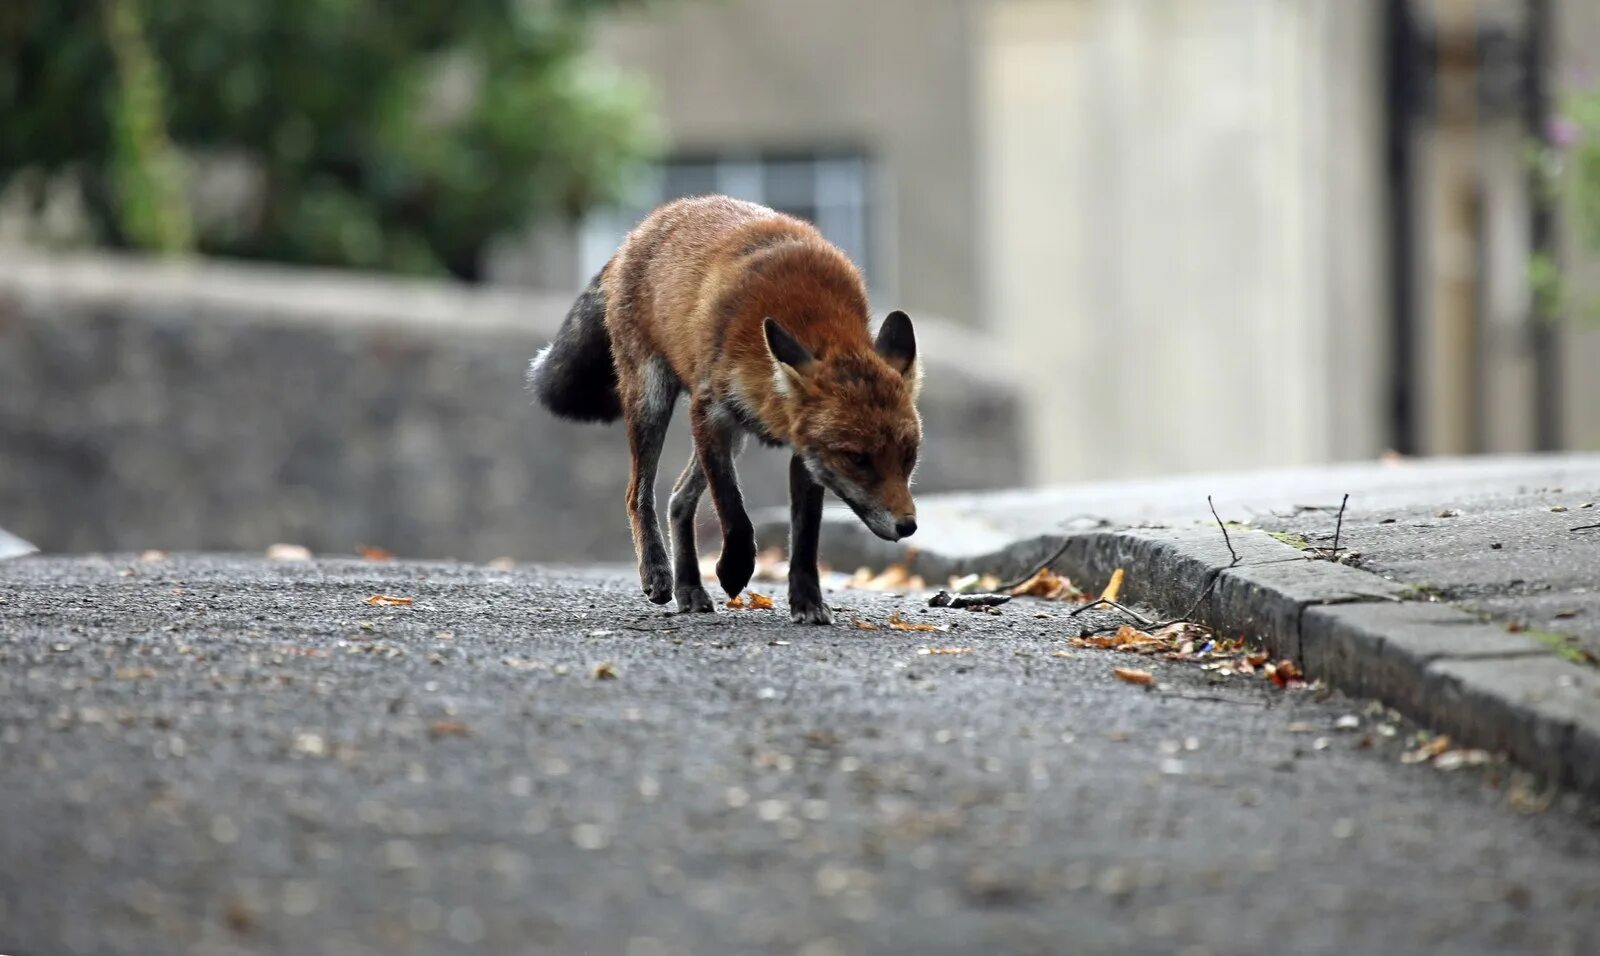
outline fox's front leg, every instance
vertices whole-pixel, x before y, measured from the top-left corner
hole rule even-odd
[[[817,563],[824,488],[812,477],[800,455],[794,455],[790,465],[790,508],[791,524],[789,558],[789,601],[791,617],[795,623],[824,625],[832,624],[832,615],[822,596]]]
[[[743,438],[715,416],[705,401],[697,399],[692,410],[692,432],[696,455],[700,462],[722,529],[723,543],[716,570],[720,584],[730,597],[738,596],[748,584],[754,572],[756,551],[754,528],[745,509],[733,462]]]
[[[660,456],[679,389],[676,378],[658,362],[648,362],[625,382],[622,393],[632,463],[628,494],[628,508],[643,591],[652,603],[663,604],[673,597],[673,577],[657,516],[655,484]]]

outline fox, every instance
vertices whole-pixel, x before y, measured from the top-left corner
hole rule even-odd
[[[899,542],[917,531],[917,509],[910,489],[922,442],[922,421],[916,405],[923,378],[912,321],[903,310],[890,312],[872,335],[866,285],[857,266],[808,222],[752,202],[716,195],[680,199],[659,207],[636,226],[577,298],[551,342],[533,357],[526,379],[538,403],[558,417],[579,422],[624,422],[631,460],[626,503],[643,594],[659,606],[673,599],[680,614],[715,611],[700,572],[695,523],[701,497],[708,489],[723,537],[714,573],[730,599],[742,594],[756,570],[756,537],[739,485],[734,463],[749,436],[764,445],[790,449],[788,610],[794,624],[831,625],[833,616],[823,597],[817,562],[825,490],[834,494],[879,538]],[[659,525],[655,486],[662,448],[678,399],[687,394],[693,450],[668,499],[671,561]]]

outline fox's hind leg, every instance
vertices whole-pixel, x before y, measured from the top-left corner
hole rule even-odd
[[[661,453],[675,403],[681,387],[674,373],[661,360],[647,360],[631,374],[624,374],[621,389],[632,462],[628,494],[628,505],[642,588],[650,601],[662,605],[672,598],[672,573],[657,517],[655,483]]]
[[[701,582],[696,544],[695,524],[699,501],[706,486],[705,474],[697,455],[691,453],[689,462],[675,484],[669,505],[669,521],[674,561],[674,594],[679,612],[710,612],[714,610],[712,600]]]
[[[730,597],[740,595],[754,574],[756,551],[754,528],[745,509],[734,466],[734,459],[742,446],[743,436],[734,425],[712,410],[710,403],[697,398],[690,410],[694,447],[719,518],[723,535],[722,550],[715,568],[720,584]]]

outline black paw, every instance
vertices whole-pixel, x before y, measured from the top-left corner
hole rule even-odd
[[[725,540],[722,552],[716,565],[716,572],[719,582],[730,598],[740,595],[749,583],[754,573],[756,552],[753,536],[748,541],[742,540],[737,543]]]
[[[675,595],[678,613],[714,613],[714,604],[708,593],[703,586],[696,584],[691,586],[677,588]]]
[[[664,604],[673,598],[673,586],[671,572],[665,562],[647,562],[640,566],[640,578],[643,592],[653,604]]]
[[[826,604],[820,601],[798,601],[791,597],[790,604],[790,613],[791,619],[795,624],[818,625],[831,625],[833,621],[833,614]]]

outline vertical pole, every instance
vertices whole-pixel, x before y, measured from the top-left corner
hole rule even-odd
[[[1530,290],[1530,343],[1534,367],[1533,394],[1535,447],[1538,451],[1553,451],[1562,447],[1561,366],[1556,315],[1547,314],[1542,299]],[[1527,0],[1523,73],[1526,86],[1526,120],[1530,134],[1541,143],[1546,135],[1550,114],[1549,82],[1546,73],[1552,35],[1552,13],[1550,0]],[[1529,173],[1531,218],[1530,253],[1558,260],[1555,214],[1537,169]]]
[[[1410,0],[1386,0],[1384,23],[1386,63],[1386,169],[1389,276],[1389,363],[1388,378],[1389,447],[1403,455],[1415,454],[1418,448],[1416,420],[1416,243],[1412,124],[1422,99],[1415,67],[1419,45]]]

